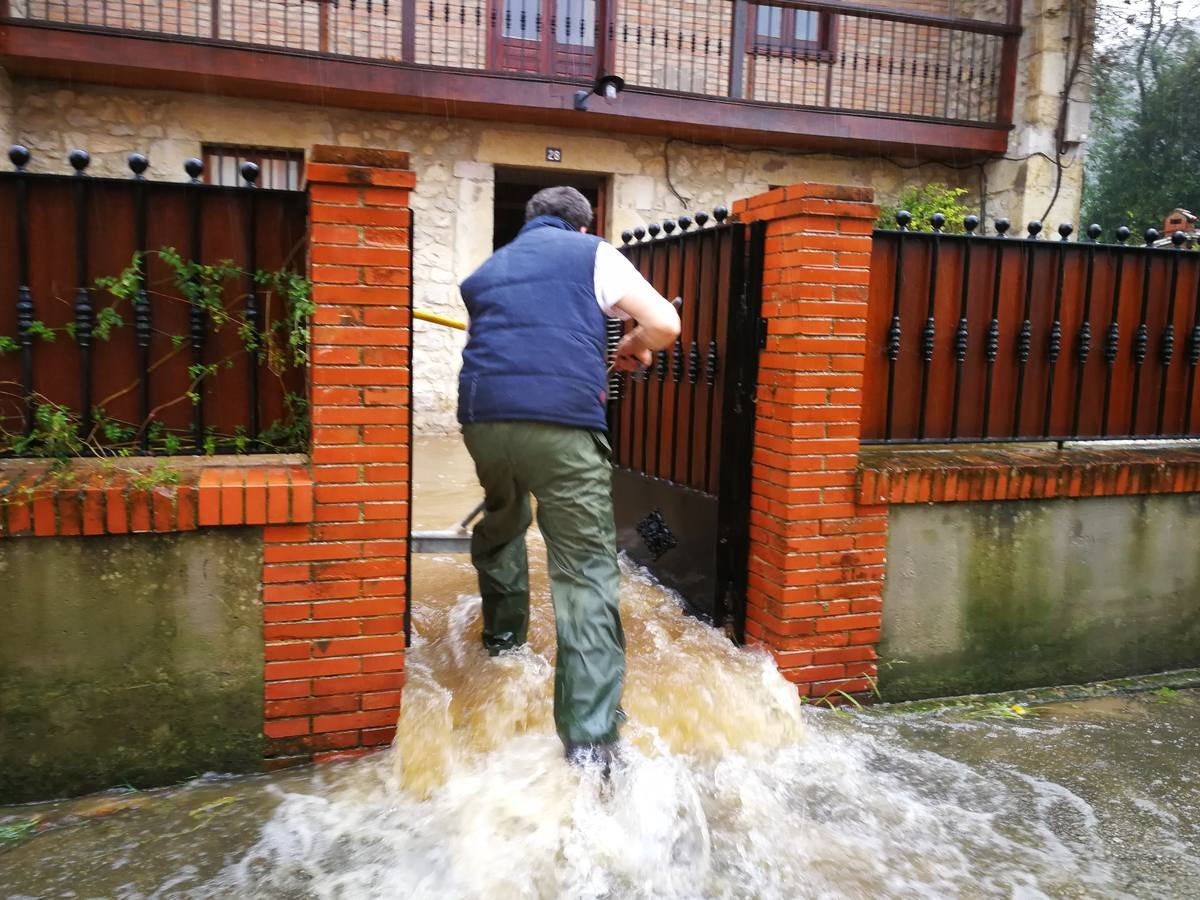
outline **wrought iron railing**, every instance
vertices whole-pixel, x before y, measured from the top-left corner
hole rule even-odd
[[[129,179],[91,177],[87,152],[71,152],[72,175],[31,174],[27,169],[31,152],[19,145],[8,153],[16,171],[0,172],[0,216],[7,238],[0,242],[0,321],[0,455],[49,456],[301,451],[308,445],[305,391],[309,298],[306,265],[306,193],[256,188],[257,166],[244,164],[242,186],[224,187],[201,183],[203,164],[198,158],[186,162],[187,183],[146,180],[149,161],[139,153],[129,156]]]
[[[1143,247],[1126,246],[1131,230],[1122,227],[1112,234],[1117,243],[1101,243],[1102,228],[1090,225],[1083,241],[1070,241],[1072,225],[1059,226],[1057,240],[1043,240],[1041,223],[1031,222],[1023,238],[1008,237],[1009,222],[997,220],[994,237],[975,236],[979,219],[968,216],[965,235],[907,231],[911,218],[900,213],[901,231],[875,231],[870,297],[863,442],[909,442],[1051,441],[1200,437],[1200,252],[1187,249],[1190,237],[1177,231],[1164,248],[1156,230],[1145,231]]]
[[[981,0],[967,4],[938,0],[917,4],[891,0],[862,4],[802,0],[438,0],[8,0],[9,18],[47,24],[168,36],[183,40],[225,43],[413,65],[500,72],[561,80],[591,79],[600,69],[611,70],[634,88],[759,103],[961,123],[1007,125],[1011,120],[1021,0]],[[923,9],[975,10],[971,18],[914,11]]]

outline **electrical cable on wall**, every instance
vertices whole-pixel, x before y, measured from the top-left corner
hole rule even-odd
[[[1073,10],[1068,23],[1068,32],[1064,39],[1069,51],[1074,42],[1074,51],[1064,79],[1064,83],[1054,136],[1055,146],[1055,155],[1052,161],[1056,168],[1055,188],[1049,203],[1041,218],[1042,222],[1047,219],[1060,194],[1065,167],[1062,162],[1072,91],[1081,67],[1085,41],[1083,34],[1085,23],[1079,20],[1087,14],[1085,6],[1080,5]],[[1078,25],[1078,40],[1075,39]]]
[[[682,139],[674,138],[668,138],[664,143],[663,150],[665,179],[670,190],[683,206],[685,210],[690,209],[689,200],[683,197],[674,185],[671,174],[671,164],[669,150],[671,143]]]

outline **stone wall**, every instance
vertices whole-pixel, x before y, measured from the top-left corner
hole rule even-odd
[[[14,141],[14,129],[13,88],[11,80],[6,71],[0,69],[0,139],[6,147]]]
[[[263,646],[259,581],[262,569],[262,534],[252,528],[172,534],[0,540],[0,578],[4,579],[3,626],[0,630],[0,803],[88,792],[121,784],[158,785],[209,771],[253,771],[262,764]]]
[[[991,161],[984,167],[987,183],[987,218],[1006,216],[1016,224],[1044,218],[1050,226],[1077,220],[1081,202],[1087,125],[1090,112],[1090,94],[1085,78],[1079,77],[1071,89],[1062,153],[1057,153],[1056,131],[1062,109],[1062,95],[1067,82],[1068,49],[1073,50],[1081,40],[1085,47],[1084,68],[1086,72],[1093,35],[1095,0],[1024,0],[1023,15],[1024,34],[1020,46],[1014,113],[1014,128],[1005,159]]]
[[[882,160],[799,154],[773,150],[694,145],[684,141],[596,134],[425,117],[378,114],[166,92],[139,92],[102,88],[68,89],[57,83],[17,80],[14,84],[15,136],[33,150],[31,170],[63,172],[68,150],[81,146],[93,153],[92,174],[127,176],[125,157],[133,149],[149,154],[152,178],[183,180],[183,160],[200,154],[204,142],[304,148],[320,143],[399,149],[409,152],[418,185],[414,193],[415,306],[461,319],[464,315],[457,283],[491,253],[494,166],[545,167],[566,172],[611,173],[608,236],[613,239],[625,228],[756,194],[773,185],[806,180],[874,186],[885,202],[914,180],[914,173]],[[429,432],[453,428],[460,333],[417,322],[415,404],[418,427]],[[920,178],[960,183],[977,194],[975,174],[932,165],[920,169]],[[543,161],[548,144],[563,149],[563,162],[556,168]]]

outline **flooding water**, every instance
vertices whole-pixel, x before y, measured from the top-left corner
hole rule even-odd
[[[462,558],[420,558],[414,568],[415,636],[396,747],[364,759],[255,777],[209,776],[176,788],[0,809],[1,897],[489,898],[1196,897],[1200,889],[1200,695],[1187,691],[1102,698],[1016,710],[995,702],[931,712],[888,710],[837,713],[803,706],[764,655],[732,647],[720,634],[682,615],[672,597],[635,570],[624,572],[622,603],[629,645],[627,757],[610,782],[565,766],[551,720],[553,631],[541,546],[531,542],[535,608],[529,646],[518,654],[491,660],[478,646],[478,601],[469,562]],[[417,525],[443,528],[462,518],[477,499],[466,458],[455,441],[423,442],[418,453]]]

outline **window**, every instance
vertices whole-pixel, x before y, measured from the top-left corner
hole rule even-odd
[[[595,43],[595,21],[596,17],[595,0],[555,0],[555,39],[560,44],[587,47],[592,47]]]
[[[833,43],[832,36],[832,25],[829,14],[808,10],[788,9],[770,6],[758,6],[755,13],[753,34],[751,40],[751,52],[768,53],[782,50],[795,51],[831,51]]]
[[[506,38],[535,41],[540,39],[540,12],[541,0],[504,0],[504,16],[502,28],[502,35]]]
[[[504,0],[502,34],[504,38],[533,41],[540,41],[542,37],[542,17],[547,14],[551,16],[555,42],[562,45],[592,47],[595,42],[595,0],[552,0],[548,3],[543,0]]]
[[[203,150],[206,183],[225,186],[238,186],[244,184],[239,170],[246,161],[258,164],[260,172],[258,186],[265,189],[290,190],[299,190],[301,186],[304,155],[302,150],[223,145],[204,145]]]
[[[545,75],[574,79],[595,78],[596,0],[497,0],[493,9],[500,9],[502,19],[490,47],[490,68],[501,71]]]

